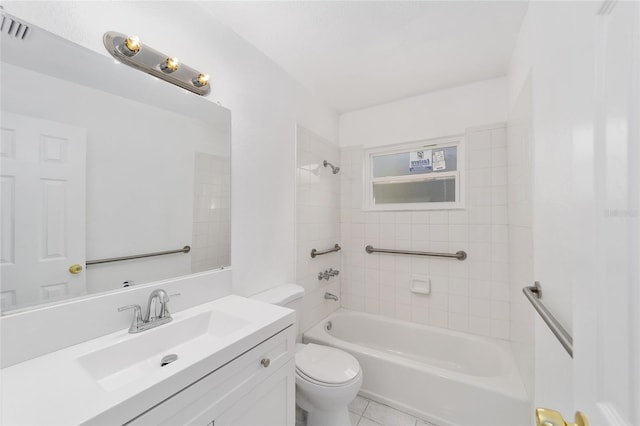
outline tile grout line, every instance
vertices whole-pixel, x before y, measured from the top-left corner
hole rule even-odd
[[[369,405],[370,401],[369,399],[365,398],[366,403],[363,409],[361,415],[360,413],[358,421],[356,425],[357,426],[358,426],[362,420],[363,416],[364,418],[364,413]]]

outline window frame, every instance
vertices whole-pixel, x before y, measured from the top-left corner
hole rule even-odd
[[[363,211],[408,211],[431,210],[457,210],[465,208],[465,199],[466,187],[465,182],[466,160],[465,139],[464,134],[402,143],[366,149],[363,156]],[[390,155],[426,149],[435,150],[448,147],[457,147],[457,170],[445,172],[432,172],[428,174],[419,174],[373,178],[373,157],[383,155]],[[450,177],[455,177],[455,187],[456,201],[450,202],[391,203],[385,204],[374,204],[373,183],[396,182],[411,182],[424,181],[426,176],[428,181]]]

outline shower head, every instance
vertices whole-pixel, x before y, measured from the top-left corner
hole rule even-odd
[[[339,166],[335,166],[327,161],[325,159],[323,163],[324,167],[330,166],[332,169],[333,174],[337,174],[340,170],[340,168]]]

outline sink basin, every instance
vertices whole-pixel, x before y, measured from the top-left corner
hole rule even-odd
[[[135,334],[129,334],[125,325],[118,331],[23,362],[0,370],[2,389],[0,393],[0,425],[23,425],[124,424],[196,382],[262,342],[294,324],[295,311],[234,295],[229,295],[174,313],[172,322]],[[178,359],[161,367],[163,357],[176,354]]]
[[[104,390],[111,391],[160,373],[162,369],[176,369],[181,367],[181,354],[192,355],[198,348],[206,347],[214,340],[240,330],[250,322],[217,310],[212,310],[195,316],[183,318],[176,318],[171,322],[135,335],[126,335],[121,339],[104,347],[85,354],[77,358],[79,364]],[[178,360],[168,365],[161,366],[162,357],[171,354],[178,355]]]

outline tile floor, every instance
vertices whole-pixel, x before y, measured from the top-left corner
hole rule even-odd
[[[352,426],[438,426],[390,407],[368,399],[358,395],[349,406],[349,411]]]

